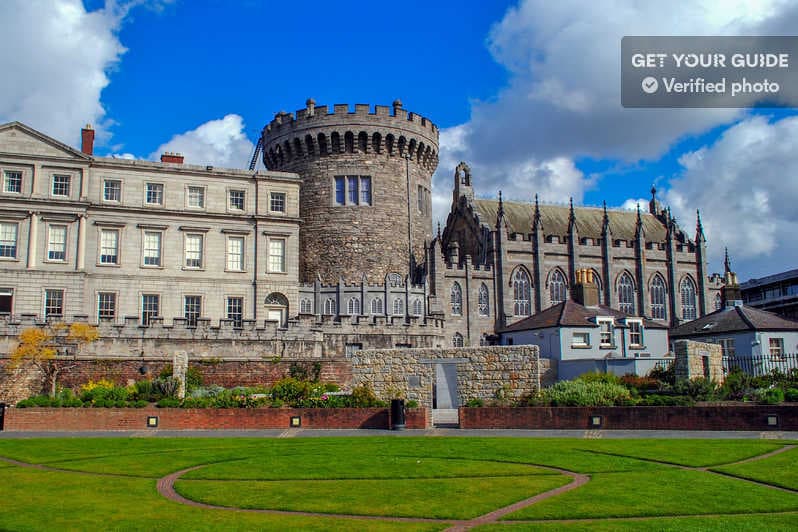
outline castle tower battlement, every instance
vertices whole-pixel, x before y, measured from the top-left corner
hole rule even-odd
[[[305,108],[293,113],[279,112],[262,131],[263,162],[269,169],[298,173],[301,177],[300,216],[303,220],[300,232],[300,280],[311,283],[320,277],[324,283],[347,282],[360,282],[364,275],[373,283],[392,273],[414,276],[416,265],[424,264],[424,244],[432,239],[431,177],[438,165],[438,128],[429,119],[403,109],[401,101],[396,100],[391,107],[356,104],[352,113],[348,104],[336,104],[330,109],[309,99]]]

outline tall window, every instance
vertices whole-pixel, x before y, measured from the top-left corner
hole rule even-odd
[[[4,186],[3,190],[7,193],[21,193],[22,187],[22,172],[18,171],[4,171]]]
[[[383,302],[382,298],[376,296],[371,302],[371,313],[375,315],[380,315],[384,313],[384,309]]]
[[[642,323],[637,321],[628,322],[630,340],[630,344],[634,346],[643,346],[643,340]]]
[[[402,298],[398,297],[393,300],[393,314],[396,315],[403,315],[404,313],[404,302]]]
[[[784,338],[769,338],[769,352],[772,359],[781,360],[784,354]]]
[[[489,316],[489,310],[490,306],[488,289],[486,285],[482,283],[479,289],[478,296],[478,308],[479,316]]]
[[[417,207],[419,212],[424,213],[425,209],[425,202],[424,189],[422,185],[417,185]]]
[[[360,303],[360,299],[356,297],[349,298],[347,310],[349,315],[359,315],[361,306]]]
[[[566,300],[566,286],[565,279],[561,271],[555,268],[551,275],[549,283],[551,304],[554,305],[561,303]]]
[[[463,347],[464,345],[464,340],[462,335],[458,332],[453,335],[452,342],[453,347]]]
[[[64,261],[66,258],[66,250],[67,228],[66,226],[54,225],[49,227],[48,250],[48,260],[55,261]]]
[[[613,322],[610,320],[600,320],[598,321],[600,332],[600,345],[603,347],[612,347],[614,344],[614,333]]]
[[[241,329],[243,321],[243,297],[226,297],[226,311],[227,319],[233,321],[233,326]]]
[[[336,315],[337,311],[336,310],[336,302],[334,298],[326,298],[324,306],[324,315]]]
[[[45,297],[44,312],[45,318],[59,318],[63,316],[64,308],[64,291],[59,289],[47,289],[45,292]]]
[[[98,305],[97,310],[98,320],[113,320],[116,316],[116,293],[110,292],[100,292],[98,295]]]
[[[185,266],[188,268],[202,268],[203,262],[203,241],[204,235],[200,234],[185,234]]]
[[[423,315],[423,304],[421,299],[416,297],[413,301],[412,306],[412,314],[415,316],[419,316]]]
[[[17,224],[11,223],[0,223],[0,257],[11,258],[16,258],[17,252],[17,248],[18,228]]]
[[[269,239],[269,271],[276,273],[285,273],[285,239]]]
[[[348,204],[354,205],[358,204],[359,194],[359,180],[358,176],[347,176],[348,202]]]
[[[344,205],[346,201],[345,190],[345,178],[342,176],[335,176],[335,193],[336,203],[339,205]]]
[[[658,275],[652,279],[650,290],[652,318],[664,320],[667,316],[666,311],[666,289],[664,280]]]
[[[722,298],[720,293],[716,293],[714,299],[714,306],[715,310],[720,310],[722,306]]]
[[[310,298],[303,298],[300,302],[300,314],[313,314],[313,304]]]
[[[685,277],[681,283],[680,288],[682,307],[682,318],[685,320],[692,320],[696,319],[696,290],[692,280],[689,277]]]
[[[372,205],[372,197],[371,176],[347,175],[349,176],[334,176],[335,203],[338,205]]]
[[[371,176],[360,176],[360,205],[372,205]]]
[[[148,232],[150,231],[144,233],[143,253],[144,266],[161,266],[161,246],[162,234],[159,232]]]
[[[193,327],[197,326],[197,321],[201,313],[201,296],[192,295],[192,296],[184,296],[184,317],[188,326]]]
[[[624,272],[618,282],[618,288],[619,310],[630,315],[635,315],[634,289],[634,285],[631,277],[628,272]]]
[[[227,269],[231,271],[244,271],[244,237],[229,237],[227,240]]]
[[[245,210],[245,190],[229,190],[229,208],[232,210]]]
[[[153,318],[158,318],[160,311],[160,296],[157,294],[142,294],[142,325],[149,326]]]
[[[146,196],[145,200],[147,204],[152,205],[163,205],[163,190],[164,192],[163,184],[155,183],[146,183]]]
[[[285,212],[286,197],[285,193],[279,192],[272,192],[270,195],[270,210],[273,212]]]
[[[107,202],[117,202],[121,201],[121,180],[104,180],[103,193],[103,200]]]
[[[102,229],[100,233],[100,264],[118,264],[119,234],[119,230]]]
[[[512,279],[514,296],[514,309],[513,314],[516,316],[529,316],[531,313],[530,302],[531,298],[530,281],[528,274],[524,269],[518,268],[514,274]]]
[[[462,291],[460,286],[458,282],[454,282],[451,289],[451,311],[453,315],[462,315]]]
[[[188,196],[188,200],[187,202],[189,207],[198,208],[205,208],[205,191],[204,187],[198,186],[189,186],[187,190]]]
[[[70,196],[70,191],[71,177],[68,175],[53,175],[52,182],[52,196]]]

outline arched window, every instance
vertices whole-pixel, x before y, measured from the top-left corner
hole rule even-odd
[[[393,300],[393,314],[396,315],[403,315],[404,313],[404,303],[402,298],[398,297]]]
[[[599,274],[593,269],[593,279],[598,291],[598,300],[599,304],[604,304],[604,296],[603,283],[601,278]]]
[[[667,295],[665,283],[661,276],[656,275],[653,279],[650,286],[651,308],[651,314],[653,319],[659,319],[664,320],[667,318],[666,307],[666,299]]]
[[[478,299],[478,311],[480,316],[489,316],[489,310],[490,306],[489,301],[489,294],[487,286],[483,282],[479,288]]]
[[[368,144],[368,136],[366,132],[360,132],[358,138],[358,150],[362,153],[366,153]]]
[[[419,298],[415,298],[412,305],[413,313],[413,315],[418,316],[422,316],[423,314],[423,307],[422,300]]]
[[[682,307],[682,318],[685,320],[692,320],[696,319],[696,291],[694,283],[689,277],[685,277],[680,284],[680,288]]]
[[[716,293],[714,300],[714,306],[715,310],[720,310],[722,307],[722,298],[720,293]]]
[[[463,347],[464,343],[463,336],[458,332],[453,335],[452,341],[452,345],[455,347]]]
[[[361,307],[360,299],[356,297],[353,297],[349,299],[347,307],[348,313],[350,315],[359,315]]]
[[[531,294],[529,277],[526,271],[522,268],[518,268],[514,274],[512,280],[514,296],[514,305],[513,314],[516,316],[529,316],[531,312],[530,307]]]
[[[345,152],[348,153],[352,153],[354,150],[354,136],[352,132],[348,131],[344,134]]]
[[[334,298],[327,298],[324,305],[324,315],[336,315],[336,302]]]
[[[635,315],[635,295],[634,284],[632,279],[628,272],[624,272],[621,276],[618,282],[618,292],[619,310],[630,315]]]
[[[313,307],[311,299],[307,298],[303,298],[300,302],[300,314],[313,314]]]
[[[383,300],[379,297],[375,297],[371,302],[371,313],[375,315],[380,315],[384,313],[383,304]]]
[[[552,272],[549,283],[551,304],[554,305],[564,302],[566,299],[566,285],[564,276],[560,270],[557,269]]]
[[[462,315],[462,291],[460,286],[458,282],[454,282],[451,289],[451,311],[453,315]]]
[[[387,276],[387,282],[390,287],[399,287],[403,286],[402,276],[397,273],[389,273]]]

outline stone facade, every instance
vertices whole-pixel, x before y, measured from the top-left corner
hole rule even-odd
[[[302,260],[300,278],[306,284],[320,279],[323,283],[358,282],[365,276],[371,283],[380,281],[390,273],[399,273],[403,278],[412,272],[415,280],[415,265],[424,263],[426,243],[431,240],[431,177],[438,164],[438,128],[426,118],[407,112],[397,99],[392,108],[385,106],[356,105],[353,113],[347,105],[335,105],[328,114],[327,106],[318,106],[310,99],[306,107],[293,114],[281,112],[265,127],[262,137],[264,164],[271,169],[298,173],[302,177],[300,249]]]
[[[423,407],[431,407],[436,364],[457,364],[457,387],[459,404],[464,404],[471,399],[494,400],[500,395],[511,401],[535,393],[540,389],[541,375],[546,369],[541,367],[537,346],[495,346],[489,347],[446,349],[413,349],[365,350],[357,352],[348,357],[352,365],[353,385],[368,384],[382,400],[388,400],[399,397],[417,401]]]
[[[721,345],[687,340],[677,340],[674,344],[674,369],[677,380],[701,377],[713,381],[718,384],[722,384],[725,379]]]

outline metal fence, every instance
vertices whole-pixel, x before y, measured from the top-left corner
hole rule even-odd
[[[723,363],[724,373],[728,373],[734,369],[738,368],[747,374],[756,376],[768,374],[777,371],[782,373],[786,373],[792,370],[798,369],[798,353],[774,355],[744,356],[723,356]]]

